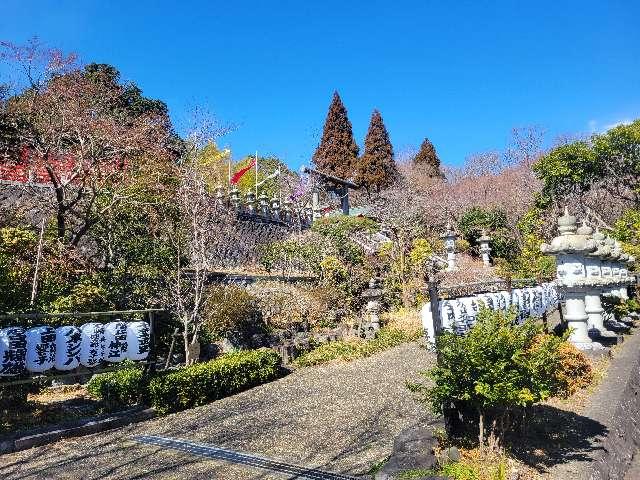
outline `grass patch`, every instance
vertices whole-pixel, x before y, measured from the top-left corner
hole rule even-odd
[[[309,366],[321,364],[334,361],[349,361],[373,355],[378,352],[384,350],[409,342],[419,339],[423,333],[421,329],[416,329],[409,331],[394,327],[382,327],[375,339],[366,341],[361,339],[346,340],[326,343],[296,359],[294,363],[299,366]]]

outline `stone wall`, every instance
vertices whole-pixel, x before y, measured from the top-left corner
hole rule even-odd
[[[50,204],[49,200],[53,194],[52,187],[46,184],[16,182],[4,180],[0,180],[0,207],[4,214],[14,215],[21,219],[26,221],[35,226],[40,224],[43,218],[50,216],[53,212],[47,209],[46,205]]]
[[[290,234],[301,228],[300,224],[288,223],[257,212],[250,213],[243,209],[233,214],[233,222],[229,223],[229,216],[212,219],[212,228],[218,228],[225,232],[225,237],[220,242],[210,245],[209,252],[212,266],[216,268],[229,269],[257,265],[259,261],[261,246],[275,241],[284,240]],[[51,185],[36,183],[28,183],[0,180],[0,207],[5,215],[13,216],[34,226],[38,226],[44,218],[50,218],[54,213],[47,205],[51,204],[53,193]]]

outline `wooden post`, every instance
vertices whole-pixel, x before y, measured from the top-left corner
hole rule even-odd
[[[434,335],[436,339],[442,332],[442,320],[440,314],[439,303],[439,299],[438,282],[430,280],[428,284],[428,287],[430,299],[431,312],[434,326]]]
[[[173,333],[169,351],[167,357],[165,364],[165,371],[169,366],[170,362],[173,352],[176,340],[176,339],[179,335],[179,328],[176,327]]]
[[[155,312],[151,311],[148,314],[150,329],[149,363],[148,374],[151,375],[155,373],[157,357],[156,338]]]
[[[343,215],[347,215],[347,217],[350,213],[349,192],[349,188],[345,186],[341,190],[342,197],[341,200],[341,206]]]

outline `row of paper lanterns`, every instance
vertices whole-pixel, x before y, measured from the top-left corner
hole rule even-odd
[[[518,322],[528,317],[538,317],[558,304],[559,296],[554,283],[544,283],[539,286],[512,290],[511,292],[505,291],[486,293],[452,299],[442,300],[439,305],[443,328],[458,333],[465,333],[475,324],[481,305],[493,310],[506,310],[515,305],[518,315]]]
[[[89,368],[96,367],[104,361],[116,363],[126,359],[137,361],[146,359],[149,353],[150,343],[150,328],[148,323],[143,321],[126,322],[116,321],[105,324],[97,323],[87,323],[80,327],[70,326],[63,326],[56,328],[49,326],[40,326],[28,329],[20,327],[8,327],[0,330],[0,376],[20,375],[26,372],[40,373],[54,368],[61,371],[71,371],[82,365]]]

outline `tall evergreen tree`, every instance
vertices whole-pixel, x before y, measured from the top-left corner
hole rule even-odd
[[[429,178],[444,178],[444,175],[441,169],[441,163],[439,158],[433,145],[428,138],[425,138],[418,153],[413,159],[413,165],[421,167]]]
[[[348,118],[346,109],[337,91],[334,94],[326,119],[321,141],[312,158],[313,164],[319,170],[343,178],[349,178],[353,175],[359,151],[358,146],[353,138],[352,125]]]
[[[363,155],[358,161],[356,165],[356,181],[363,186],[369,191],[378,191],[391,185],[398,175],[398,170],[394,158],[393,148],[386,128],[379,110],[374,110],[371,117],[370,123],[365,141],[365,150]]]

